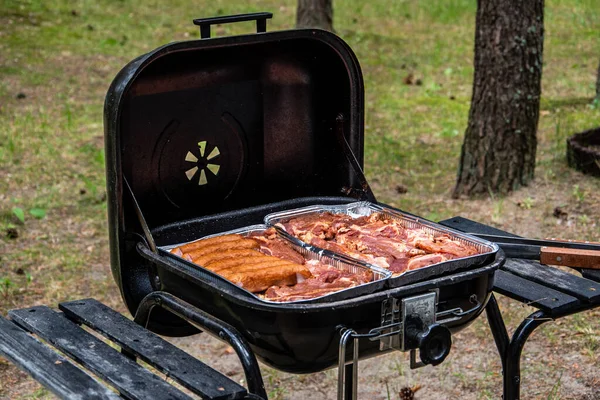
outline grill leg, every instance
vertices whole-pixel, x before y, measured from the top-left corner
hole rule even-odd
[[[247,342],[234,327],[224,322],[188,303],[168,293],[157,291],[149,294],[142,300],[136,313],[134,321],[144,327],[148,319],[151,311],[156,305],[172,313],[185,320],[199,325],[206,332],[211,334],[217,338],[230,344],[236,352],[244,370],[249,392],[262,398],[267,400],[267,395],[258,363],[254,354],[251,350]]]
[[[506,373],[506,352],[510,343],[506,327],[494,295],[492,294],[486,306],[486,314],[500,357],[504,374]]]
[[[520,372],[520,359],[523,347],[531,334],[540,325],[549,320],[541,310],[533,313],[521,323],[514,333],[511,341],[507,349],[506,353],[503,391],[504,389],[504,400],[520,400],[520,385],[521,381]]]
[[[353,372],[353,363],[349,363],[344,366],[345,372],[344,397],[344,400],[356,400],[354,399],[353,398],[353,383],[354,379]]]

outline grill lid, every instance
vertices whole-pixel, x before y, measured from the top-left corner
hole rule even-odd
[[[121,177],[126,176],[150,226],[270,202],[305,196],[336,195],[355,187],[360,189],[354,170],[335,134],[337,114],[344,115],[344,134],[350,148],[362,166],[363,142],[363,85],[361,71],[355,56],[348,46],[334,34],[318,30],[295,30],[173,43],[157,49],[133,61],[118,74],[108,92],[105,111],[109,182],[121,186]]]

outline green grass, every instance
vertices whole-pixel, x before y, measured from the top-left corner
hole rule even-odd
[[[3,0],[0,7],[0,216],[0,284],[0,314],[11,308],[37,303],[52,304],[71,298],[94,296],[123,311],[123,305],[109,272],[102,121],[104,95],[115,74],[130,60],[165,43],[198,38],[198,29],[190,21],[197,17],[269,10],[275,15],[268,25],[269,30],[292,29],[295,21],[295,1],[202,1],[60,0],[49,2],[29,0]],[[546,1],[544,59],[536,182],[512,195],[474,201],[450,200],[469,110],[473,72],[473,44],[476,1],[470,0],[391,1],[377,0],[366,2],[334,0],[336,33],[349,43],[361,63],[365,84],[365,170],[379,200],[436,221],[459,213],[528,236],[600,239],[600,182],[566,168],[565,141],[571,134],[600,126],[600,108],[590,107],[600,53],[600,13],[596,0],[550,0]],[[489,371],[480,371],[474,380],[450,364],[443,379],[483,398],[498,398],[498,388],[488,382]],[[587,314],[580,319],[570,317],[581,339],[573,351],[592,364],[599,345],[597,319]],[[559,398],[567,378],[554,369],[547,375],[559,381],[528,393],[543,392],[542,398]],[[214,35],[226,36],[253,32],[253,22],[214,27]],[[541,347],[559,343],[564,326],[547,325],[542,332]],[[272,396],[284,398],[289,395],[288,381],[270,372]],[[507,322],[514,325],[525,316],[529,308],[514,304],[505,309]],[[558,205],[569,214],[563,222],[551,216]],[[488,335],[479,321],[473,327],[480,339]],[[19,221],[11,210],[15,207],[25,210],[24,222]],[[39,220],[28,212],[35,207],[47,214]],[[397,374],[415,376],[390,362]],[[10,240],[5,233],[12,229],[17,231],[19,238]],[[404,83],[410,73],[421,85]],[[34,389],[20,398],[41,396]],[[395,189],[401,184],[409,192],[401,194]],[[474,368],[491,368],[475,363]]]

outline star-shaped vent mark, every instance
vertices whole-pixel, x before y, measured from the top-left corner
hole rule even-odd
[[[208,183],[206,170],[210,171],[215,176],[219,175],[220,165],[213,162],[209,163],[209,161],[220,155],[220,151],[216,145],[206,157],[204,157],[207,147],[207,141],[198,142],[199,156],[198,158],[192,151],[188,151],[185,158],[185,161],[198,164],[197,165],[185,171],[187,179],[191,181],[199,170],[200,171],[199,176],[198,185],[205,185]]]

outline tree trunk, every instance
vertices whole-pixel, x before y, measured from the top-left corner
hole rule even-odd
[[[297,28],[318,28],[330,31],[333,31],[333,9],[332,0],[298,0],[297,15]]]
[[[536,144],[536,132],[539,116],[542,68],[544,0],[478,0],[475,37],[474,82],[468,125],[465,133],[456,185],[453,194],[454,198],[490,193],[505,194],[526,184],[534,178]]]

